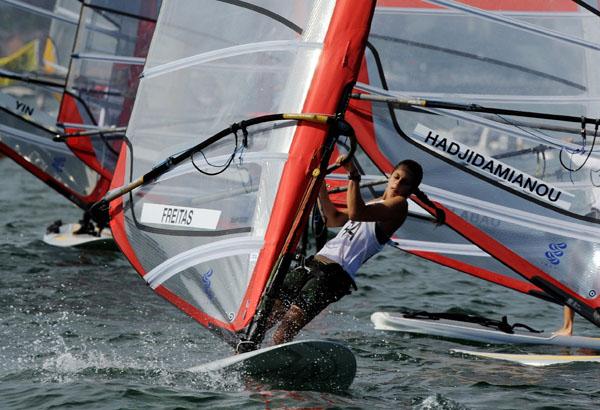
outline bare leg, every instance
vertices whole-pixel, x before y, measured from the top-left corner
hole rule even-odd
[[[271,313],[266,323],[266,328],[267,330],[271,328],[281,319],[285,312],[285,308],[284,304],[280,299],[276,299],[273,304],[273,309],[272,307]]]
[[[273,334],[273,341],[275,345],[285,343],[291,341],[297,334],[310,320],[310,319],[302,309],[296,305],[292,305],[285,315],[280,325]]]
[[[563,311],[563,324],[562,328],[553,333],[556,335],[569,336],[572,336],[573,327],[574,311],[566,305]]]

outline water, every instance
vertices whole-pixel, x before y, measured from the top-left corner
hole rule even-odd
[[[445,311],[452,308],[496,318],[508,313],[510,321],[518,321],[549,330],[559,327],[563,313],[560,308],[475,279],[390,249],[375,257],[363,269],[358,292],[331,306],[305,329],[299,337],[337,340],[348,344],[357,357],[358,374],[349,391],[341,394],[285,391],[245,386],[238,374],[198,375],[184,369],[232,354],[228,347],[150,290],[118,252],[48,248],[41,240],[45,226],[54,220],[75,221],[81,212],[5,158],[0,161],[0,261],[0,409],[65,408],[105,409],[234,408],[310,408],[517,409],[594,409],[600,401],[599,364],[587,363],[537,368],[465,357],[449,353],[453,347],[524,352],[525,348],[459,344],[455,341],[375,331],[368,317],[375,311],[396,311],[405,308]],[[576,320],[577,334],[598,335],[600,331],[583,319]],[[535,347],[533,352],[564,353],[556,347]]]

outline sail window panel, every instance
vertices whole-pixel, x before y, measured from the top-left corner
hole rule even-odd
[[[168,234],[170,230],[187,232],[192,236],[194,231],[206,231],[210,236],[225,235],[232,230],[236,232],[250,232],[253,224],[252,220],[257,200],[256,196],[261,178],[262,167],[256,163],[248,162],[231,164],[222,174],[211,176],[203,175],[188,162],[182,167],[186,172],[177,172],[176,176],[167,175],[156,183],[142,189],[134,199],[134,211],[138,223],[159,228]],[[221,169],[210,166],[203,160],[196,160],[198,168],[214,173]],[[148,204],[163,206],[161,213],[154,219],[149,212]],[[212,214],[217,214],[216,223],[202,223],[201,218],[213,219]],[[147,214],[146,221],[143,214]]]
[[[161,236],[155,236],[155,241],[148,232],[135,230],[128,219],[128,228],[136,252],[142,259],[149,272],[143,277],[153,289],[163,286],[186,302],[220,320],[225,322],[232,321],[239,310],[240,304],[256,262],[259,251],[263,244],[262,240],[240,236],[232,236],[225,239],[219,238],[206,241],[195,248],[182,246],[184,240],[189,243],[190,239],[173,236],[169,238],[169,242],[162,242]]]
[[[74,0],[61,2],[58,4],[54,1],[18,1],[13,4],[3,2],[0,6],[0,57],[0,68],[17,73],[35,73],[64,79],[69,61],[76,30],[77,19],[72,16],[65,18],[65,13],[60,10],[75,10],[79,13],[80,2]]]
[[[593,299],[597,297],[600,287],[600,277],[598,273],[600,269],[600,230],[588,239],[567,237],[555,231],[551,233],[544,229],[535,229],[503,220],[499,220],[499,226],[491,230],[481,224],[475,224],[480,230],[492,233],[499,242],[511,249],[515,250],[521,256],[586,299]]]
[[[188,162],[162,178],[158,182],[143,188],[133,196],[133,213],[128,213],[127,218],[133,228],[130,233],[134,235],[132,243],[136,249],[144,254],[145,267],[148,271],[167,260],[183,252],[210,244],[217,240],[222,240],[244,236],[262,237],[267,226],[276,191],[271,188],[277,184],[285,162],[285,157],[254,161],[250,158],[244,158],[241,164],[237,158],[222,174],[211,176],[203,176]],[[145,252],[148,243],[157,243],[160,251]],[[198,164],[200,169],[211,170],[204,164]]]
[[[197,0],[177,1],[169,3],[161,9],[161,21],[156,30],[162,41],[153,43],[147,68],[193,55],[243,44],[275,40],[300,40],[300,35],[296,30],[307,27],[311,11],[315,6],[316,1],[297,0],[284,2],[277,0],[246,2],[246,5],[231,1]]]
[[[67,84],[67,89],[76,95],[93,117],[95,124],[103,127],[127,125],[131,107],[125,107],[126,103],[131,106],[137,90],[138,78],[142,68],[140,63],[127,63],[123,61],[112,62],[111,58],[145,57],[152,32],[151,23],[142,23],[137,19],[105,11],[101,13],[85,6],[82,15],[82,24],[79,29],[74,51],[75,58],[71,62],[70,73]],[[89,60],[84,57],[91,54],[96,55],[99,59]],[[147,30],[140,30],[140,24],[151,24]],[[147,39],[139,38],[140,34],[147,36]],[[103,61],[102,56],[107,57]]]
[[[522,277],[512,270],[466,240],[448,227],[438,227],[429,220],[425,220],[413,218],[408,218],[401,228],[394,235],[394,240],[399,244],[401,248],[410,251],[432,252],[473,267],[477,270],[484,270],[500,274],[513,279],[524,281]],[[490,225],[500,225],[499,220],[471,212],[458,210],[458,216],[477,226]]]
[[[12,113],[17,116],[25,118],[42,127],[52,130],[56,128],[56,117],[58,113],[60,97],[62,93],[62,89],[56,87],[42,86],[25,81],[15,80],[10,80],[10,83],[4,87],[0,88],[0,107],[5,110]]]
[[[5,145],[20,156],[41,170],[77,193],[85,196],[91,193],[99,179],[98,175],[73,156],[72,152],[64,144],[52,142],[52,134],[28,123],[12,115],[0,110],[0,143]]]
[[[72,111],[65,105],[69,101],[63,101],[63,109],[61,113],[61,122],[69,124],[79,123],[105,128],[127,126],[135,97],[144,59],[148,49],[154,26],[154,22],[142,21],[138,18],[123,15],[105,10],[101,11],[85,6],[83,10],[75,44],[66,89],[77,101],[77,111]],[[102,169],[111,172],[115,167],[121,144],[120,139],[89,138],[94,150],[94,156]],[[142,5],[138,4],[138,11]]]
[[[430,114],[394,110],[401,132],[405,132],[416,150],[415,157],[424,156],[417,151],[421,149],[445,160],[423,159],[428,178],[435,186],[446,187],[450,191],[475,198],[486,199],[491,195],[500,204],[526,210],[531,206],[517,197],[534,201],[546,208],[567,212],[573,215],[598,217],[594,212],[594,208],[600,208],[600,191],[597,172],[600,162],[598,148],[587,158],[592,143],[588,140],[586,150],[579,154],[570,154],[573,148],[583,147],[580,137],[576,134],[548,131],[537,133],[524,127],[513,127],[517,132],[527,131],[523,134],[500,131],[466,121],[458,121],[454,118]],[[386,107],[374,107],[377,141],[380,151],[394,164],[408,155],[398,145],[403,138],[395,127]],[[462,183],[464,178],[471,180],[464,170],[490,183],[486,188],[480,183]],[[579,172],[570,172],[564,165],[574,169],[581,166]],[[563,149],[554,142],[565,142]]]
[[[74,59],[71,65],[71,72],[67,86],[67,90],[76,97],[84,111],[81,116],[85,119],[90,118],[87,122],[92,121],[93,125],[105,128],[116,126],[127,126],[131,108],[126,107],[126,104],[132,105],[137,87],[137,81],[134,76],[141,71],[140,66],[123,63],[115,63],[108,61],[88,61],[80,59]]]
[[[140,34],[151,36],[153,30],[140,30],[140,25],[145,26],[152,26],[153,22],[141,22],[139,18],[132,17],[104,10],[100,12],[92,8],[84,7],[82,14],[82,24],[79,28],[75,49],[75,53],[92,53],[105,54],[113,56],[131,56],[144,57],[147,55],[150,39],[140,38]]]
[[[320,50],[303,50],[295,52],[281,52],[259,53],[226,58],[168,73],[142,81],[130,129],[129,138],[134,142],[143,140],[145,148],[155,153],[150,157],[144,159],[146,164],[141,167],[136,163],[136,173],[145,171],[166,157],[198,143],[235,122],[261,115],[280,112],[300,112],[310,80],[288,82],[289,77],[300,78],[297,71],[292,71],[295,61],[304,61],[308,63],[297,70],[310,70],[310,63],[320,56]],[[250,127],[249,150],[263,149],[272,152],[286,152],[293,136],[294,126],[270,131],[274,134],[259,132],[271,127]],[[221,145],[230,143],[234,137],[228,137]],[[165,96],[169,96],[169,101],[165,105]]]
[[[169,290],[185,301],[214,318],[226,323],[234,320],[240,308],[244,294],[247,288],[254,263],[258,253],[252,255],[245,254],[232,256],[225,258],[216,259],[198,265],[178,273],[166,281],[163,285]]]
[[[498,197],[488,196],[487,202],[459,196],[450,192],[430,186],[424,186],[423,190],[429,193],[430,197],[443,203],[453,212],[464,220],[492,237],[500,243],[586,298],[596,297],[600,283],[600,277],[596,274],[600,268],[600,230],[597,224],[565,221],[560,214],[554,218],[548,218],[534,212],[526,212],[498,205]],[[489,266],[490,270],[505,274],[507,269],[499,269],[478,258],[479,262],[470,258],[460,257],[457,258],[484,267]],[[437,231],[430,236],[441,241],[445,230]],[[415,221],[409,221],[407,229],[411,230],[411,224]],[[418,239],[419,234],[413,231]],[[411,232],[403,231],[404,235]],[[515,277],[514,273],[507,276]],[[426,237],[426,232],[421,232]]]
[[[579,95],[586,93],[584,61],[586,50],[579,46],[470,16],[458,15],[423,16],[405,15],[384,15],[375,15],[369,40],[383,57],[382,61],[390,89],[417,92],[504,95],[508,94],[531,95]],[[551,22],[574,34],[582,35],[581,21],[570,18],[547,17],[540,19],[547,25]]]

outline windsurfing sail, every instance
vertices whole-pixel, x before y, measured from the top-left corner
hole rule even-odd
[[[73,0],[55,1],[0,1],[2,52],[0,74],[0,151],[80,206],[86,205],[85,198],[92,194],[98,180],[96,175],[72,154],[67,146],[51,141],[55,134],[60,132],[56,124],[60,101],[64,88],[68,65],[79,18],[80,2]]]
[[[2,27],[2,35],[8,39],[5,43],[4,57],[0,58],[0,114],[3,119],[0,129],[0,150],[54,189],[85,210],[104,195],[108,189],[121,139],[115,140],[114,127],[126,126],[137,85],[137,75],[141,70],[159,6],[152,0],[122,3],[114,1],[90,1],[60,0],[56,1],[0,1],[0,9],[7,22]],[[67,138],[67,144],[55,140],[55,136],[84,130],[93,135]],[[109,128],[109,135],[95,131]]]
[[[325,1],[288,1],[171,0],[163,2],[126,135],[131,145],[122,147],[112,185],[113,191],[150,173],[152,177],[135,190],[111,202],[111,230],[122,251],[153,290],[234,346],[246,338],[260,344],[262,335],[259,322],[268,314],[267,295],[286,268],[320,184],[335,136],[326,126],[304,121],[280,121],[249,127],[245,121],[270,113],[317,113],[331,116],[344,113],[345,101],[357,75],[375,2]],[[182,162],[178,154],[202,143]]]
[[[160,5],[159,0],[142,0],[123,2],[111,0],[87,0],[82,3],[81,18],[73,52],[65,92],[62,99],[58,121],[68,134],[88,131],[91,136],[78,136],[66,138],[66,143],[76,155],[103,178],[110,182],[118,154],[133,105],[138,83],[153,32]]]
[[[491,257],[420,251],[420,255],[458,269],[471,270],[482,278],[514,288],[529,282],[548,296],[571,307],[596,325],[600,325],[600,161],[597,137],[600,89],[596,69],[600,55],[600,21],[598,15],[570,0],[538,1],[517,1],[384,0],[378,1],[360,81],[355,90],[368,101],[354,100],[350,109],[356,116],[350,120],[366,153],[382,172],[388,173],[400,159],[413,158],[422,164],[425,170],[423,190],[445,207],[447,224],[455,233],[445,229],[417,231],[408,223],[398,233],[400,239],[439,238],[460,245],[474,244]],[[509,276],[509,270],[520,275],[521,281]],[[484,259],[494,262],[488,271]]]

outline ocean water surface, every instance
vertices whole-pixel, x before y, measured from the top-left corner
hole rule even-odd
[[[576,351],[550,347],[490,346],[374,330],[369,318],[374,311],[398,311],[404,309],[449,310],[486,315],[497,319],[506,314],[511,322],[523,322],[548,331],[560,326],[562,311],[559,307],[469,277],[389,248],[371,260],[361,271],[358,290],[320,315],[300,334],[299,338],[320,338],[345,342],[357,357],[358,374],[349,391],[341,393],[302,392],[271,390],[266,386],[247,385],[239,374],[195,374],[185,369],[232,354],[229,347],[150,290],[119,252],[51,248],[41,241],[46,226],[58,218],[68,223],[79,219],[80,211],[7,159],[0,159],[0,409],[51,409],[70,408],[93,409],[247,408],[466,409],[591,409],[600,406],[600,364],[584,363],[536,368],[451,354],[449,349],[458,348],[512,352],[563,353]],[[575,333],[600,336],[600,329],[578,318]]]

